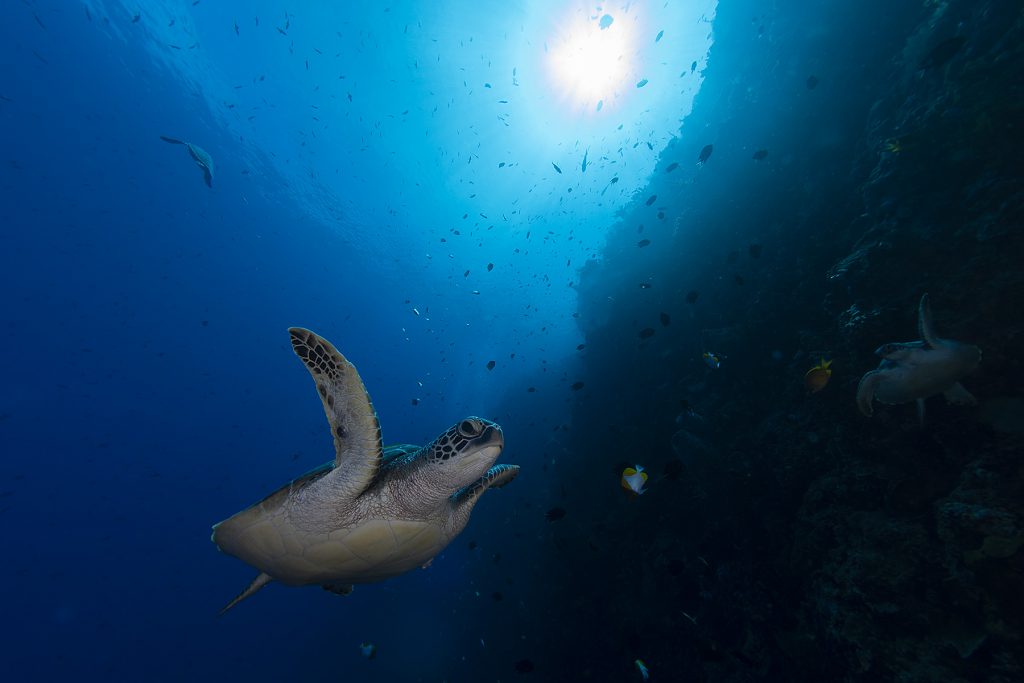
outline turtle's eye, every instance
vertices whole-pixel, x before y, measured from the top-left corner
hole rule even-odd
[[[482,433],[482,426],[478,421],[467,419],[461,422],[458,427],[458,430],[461,436],[468,438],[474,438],[478,436]]]

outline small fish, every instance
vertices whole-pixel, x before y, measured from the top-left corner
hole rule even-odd
[[[889,138],[883,145],[883,150],[890,153],[897,154],[904,151],[904,142],[899,138]]]
[[[753,154],[752,159],[756,161],[761,161],[768,157],[768,149],[759,149]]]
[[[703,166],[707,162],[711,155],[713,151],[713,144],[708,144],[703,147],[698,157],[697,166]]]
[[[807,89],[812,90],[816,88],[819,83],[819,79],[816,76],[812,75],[806,79],[806,85]]]
[[[647,667],[641,659],[636,659],[634,662],[642,677],[642,681],[649,681],[649,671]]]
[[[487,267],[487,271],[489,272],[493,270],[494,266],[494,264],[492,263],[488,263]]]
[[[806,372],[804,378],[804,386],[810,394],[817,393],[826,387],[832,373],[831,366],[832,360],[827,361],[822,357],[819,363]]]
[[[234,20],[234,30],[236,34],[236,36],[240,35],[240,30],[236,20],[235,22]]]
[[[688,304],[695,304],[699,297],[700,293],[696,290],[691,290],[686,295],[685,299]]]
[[[720,368],[721,360],[725,357],[706,351],[702,355],[703,360],[707,366],[713,369],[717,369]]]
[[[637,245],[639,248],[643,248],[649,246],[651,242],[649,239],[645,239],[638,241]]]
[[[556,172],[560,174],[562,173],[562,171],[558,165],[553,162],[552,161],[552,165]]]
[[[581,170],[584,174],[585,173],[587,168],[587,159],[589,151],[589,147],[585,152],[582,162],[581,166]]]
[[[633,495],[642,495],[646,490],[644,487],[649,477],[642,466],[636,464],[636,467],[627,467],[622,471],[621,487]]]
[[[655,334],[655,330],[649,327],[641,330],[638,334],[640,339],[647,339],[651,337]]]
[[[657,199],[657,195],[655,194],[656,195],[651,195],[646,201],[646,206],[651,206]]]
[[[670,325],[671,319],[669,314],[664,312],[660,312],[660,321],[663,327],[667,327]]]
[[[545,518],[550,522],[554,522],[560,520],[565,517],[567,511],[560,507],[553,507],[545,513]]]
[[[496,364],[495,360],[490,360],[487,364],[486,366],[488,370],[493,370]]]
[[[368,659],[372,659],[375,657],[377,648],[375,644],[368,642],[362,642],[359,647],[361,654]]]
[[[638,82],[637,81],[636,87],[639,88],[643,88],[649,82],[648,79],[643,79]]]
[[[664,30],[660,30],[655,39],[656,43],[660,41],[664,34]]]
[[[673,162],[666,167],[666,173],[669,173],[673,171],[677,168],[678,168],[679,164],[675,162]]]
[[[204,180],[208,187],[212,188],[213,170],[213,164],[212,157],[203,149],[191,143],[161,135],[160,139],[168,143],[185,145],[190,156],[203,171],[204,175]]]
[[[571,385],[571,389],[575,391],[577,391],[581,389],[585,386],[584,382],[581,381],[577,381]]]

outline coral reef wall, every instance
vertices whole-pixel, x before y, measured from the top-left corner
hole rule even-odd
[[[722,1],[704,88],[644,195],[611,228],[608,247],[581,275],[579,321],[586,336],[584,390],[573,393],[575,416],[565,457],[553,469],[574,525],[551,525],[539,595],[553,632],[535,636],[552,645],[543,666],[578,681],[625,677],[638,656],[664,680],[1012,681],[1024,679],[1024,489],[1023,302],[1024,12],[1016,2],[832,3]],[[963,383],[980,401],[976,407],[946,405],[940,396],[929,400],[923,429],[912,405],[877,406],[871,419],[858,413],[854,396],[861,375],[877,366],[876,346],[917,339],[917,301],[928,292],[940,336],[979,345],[983,363]],[[631,500],[617,486],[622,467],[638,463],[650,472],[649,493]],[[823,357],[832,361],[830,382],[818,393],[808,393],[803,374]],[[587,639],[586,656],[565,656],[564,633]],[[701,358],[706,351],[722,359],[716,370]],[[696,164],[706,144],[714,147],[704,164]]]

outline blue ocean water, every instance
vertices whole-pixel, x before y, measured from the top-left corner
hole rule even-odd
[[[649,173],[696,87],[636,90],[634,83],[706,56],[712,1],[701,9],[652,6],[619,11],[620,28],[637,33],[625,81],[606,93],[601,111],[553,82],[544,55],[589,20],[586,5],[533,3],[343,3],[89,2],[10,4],[3,25],[3,383],[3,524],[11,549],[4,564],[6,680],[48,680],[69,676],[108,680],[473,680],[489,661],[519,660],[516,639],[528,637],[527,607],[508,590],[507,620],[494,617],[490,567],[510,534],[533,534],[545,523],[519,524],[525,491],[545,489],[541,452],[554,426],[568,419],[562,379],[578,369],[573,349],[583,339],[574,319],[577,271],[602,245],[602,228]],[[478,508],[468,530],[430,568],[338,599],[319,590],[271,588],[220,621],[215,612],[254,576],[252,569],[219,553],[209,541],[209,527],[334,454],[312,383],[290,349],[286,327],[308,326],[334,342],[359,369],[381,417],[385,441],[425,443],[467,414],[488,416],[505,426],[507,458],[524,467],[520,481]],[[165,144],[163,135],[206,149],[214,163],[211,188],[183,146]],[[700,37],[690,46],[678,35],[655,46],[654,34],[672,25]],[[377,643],[379,656],[369,662],[358,650],[362,641]],[[681,51],[663,65],[654,49]],[[528,384],[538,389],[528,404],[519,400]]]
[[[0,460],[0,681],[261,681],[1016,681],[1024,676],[1018,648],[1024,609],[1021,327],[1010,311],[1024,293],[1020,159],[1024,53],[1019,4],[995,1],[856,2],[447,0],[353,3],[186,0],[22,0],[5,4],[0,30]],[[341,595],[273,583],[220,617],[217,612],[259,572],[210,543],[211,527],[335,455],[316,389],[288,341],[290,325],[320,333],[357,367],[380,418],[384,442],[425,444],[469,415],[499,422],[506,445],[498,461],[522,467],[513,483],[483,495],[466,529],[425,568]],[[979,346],[984,361],[953,373],[978,404],[915,395],[895,406],[860,395],[883,350],[927,334],[926,301],[940,336]]]

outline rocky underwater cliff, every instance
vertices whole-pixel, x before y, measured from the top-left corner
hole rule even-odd
[[[630,680],[633,660],[643,658],[656,680],[1024,681],[1024,318],[1024,183],[1024,14],[1019,3],[964,0],[914,3],[773,3],[722,0],[703,89],[651,181],[650,190],[612,226],[604,255],[585,268],[579,286],[585,389],[572,393],[574,418],[553,476],[561,485],[566,522],[552,525],[540,569],[546,581],[532,589],[548,610],[536,638],[550,645],[538,668],[571,680]],[[878,366],[876,347],[918,339],[917,304],[929,293],[938,336],[977,345],[984,358],[962,384],[980,401],[974,408],[929,398],[923,428],[912,405],[876,405],[871,418],[859,413],[855,399],[860,376]],[[637,463],[649,471],[648,493],[631,499],[618,488],[621,469]],[[831,361],[824,388],[807,384],[804,374],[823,359]]]

